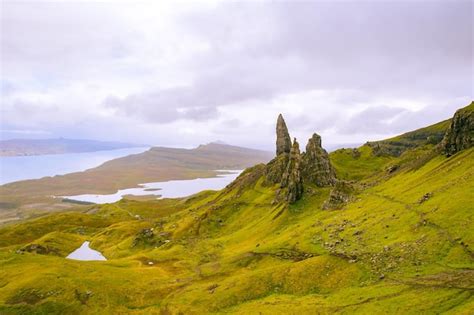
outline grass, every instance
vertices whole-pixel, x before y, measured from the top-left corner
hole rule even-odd
[[[368,142],[367,144],[374,149],[375,155],[384,155],[399,156],[408,150],[411,149],[427,145],[436,145],[442,141],[446,131],[451,123],[452,119],[448,119],[438,123],[422,128],[385,140],[372,142]]]
[[[81,211],[55,214],[0,228],[0,314],[7,314],[334,314],[473,314],[474,256],[472,250],[474,243],[473,206],[474,147],[448,158],[433,153],[433,144],[424,144],[394,156],[376,155],[368,144],[358,149],[358,153],[341,149],[330,155],[339,177],[351,180],[357,188],[351,201],[339,210],[321,210],[332,189],[307,186],[303,198],[292,205],[273,202],[277,188],[265,185],[258,166],[244,173],[236,182],[219,192],[205,191],[188,198],[149,201],[125,200],[109,205],[83,207]],[[85,240],[91,241],[91,247],[100,251],[109,259],[104,262],[83,262],[63,258]],[[21,250],[33,243],[56,250],[44,255]],[[391,165],[399,166],[392,172],[386,170]]]
[[[362,180],[367,178],[384,170],[391,162],[395,161],[395,158],[391,156],[375,156],[372,148],[368,145],[364,145],[357,149],[340,149],[330,153],[330,160],[336,171],[337,176],[339,179],[350,180]]]

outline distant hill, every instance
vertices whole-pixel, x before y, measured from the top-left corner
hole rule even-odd
[[[451,123],[452,119],[448,119],[441,122],[422,128],[385,140],[372,142],[367,142],[367,145],[371,146],[374,150],[374,154],[379,155],[386,155],[399,156],[407,150],[429,144],[435,145],[441,142],[444,136],[446,131]]]
[[[192,179],[200,177],[213,177],[218,173],[214,170],[225,169],[243,169],[259,163],[268,162],[275,154],[264,151],[217,143],[211,143],[192,149],[154,147],[143,153],[131,155],[109,161],[95,168],[80,172],[34,180],[19,181],[0,186],[0,217],[9,216],[13,213],[20,218],[29,216],[31,209],[31,205],[35,205],[35,210],[40,205],[44,213],[53,210],[60,210],[70,206],[53,197],[54,196],[76,195],[90,193],[113,193],[120,189],[136,187],[138,184],[150,182],[186,179]]]
[[[127,143],[102,141],[79,139],[69,139],[60,138],[56,139],[18,139],[4,140],[0,141],[0,156],[21,156],[40,155],[53,154],[76,153],[118,149],[143,146],[145,145]]]

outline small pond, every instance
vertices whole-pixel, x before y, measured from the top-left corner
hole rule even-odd
[[[66,257],[66,258],[75,260],[90,261],[103,261],[108,260],[98,251],[94,250],[89,247],[90,242],[89,241],[85,241],[81,246]]]

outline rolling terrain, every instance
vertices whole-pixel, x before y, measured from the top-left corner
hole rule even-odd
[[[304,153],[300,154],[297,140],[291,141],[282,118],[277,131],[277,156],[267,164],[259,164],[245,170],[236,180],[221,191],[204,191],[188,198],[147,201],[123,200],[114,204],[86,206],[3,227],[0,231],[0,314],[363,314],[472,314],[474,310],[474,184],[474,102],[447,121],[377,143],[368,143],[356,149],[340,149],[328,155],[320,146],[320,138],[316,134],[311,138]],[[91,247],[102,252],[108,260],[104,262],[73,261],[63,258],[87,240],[91,241]]]
[[[0,186],[0,220],[14,218],[22,219],[54,211],[61,211],[75,206],[72,204],[63,202],[53,196],[63,196],[95,193],[100,194],[115,193],[118,189],[133,188],[142,183],[203,177],[212,177],[216,175],[215,170],[224,169],[243,169],[258,163],[266,162],[271,159],[271,153],[263,151],[222,144],[211,143],[192,149],[180,149],[160,147],[155,147],[145,152],[111,160],[97,167],[85,171],[34,180],[19,181]]]

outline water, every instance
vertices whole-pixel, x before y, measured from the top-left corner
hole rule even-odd
[[[29,156],[0,157],[0,184],[4,184],[16,181],[30,179],[36,179],[48,176],[62,175],[67,173],[83,171],[100,165],[105,162],[113,159],[143,152],[149,149],[148,147],[142,147],[140,148],[128,148],[124,149],[78,153]]]
[[[114,194],[103,195],[93,194],[88,194],[72,196],[62,196],[65,198],[78,201],[95,203],[100,204],[117,202],[125,195],[143,196],[148,195],[154,195],[160,198],[176,198],[189,196],[204,190],[219,190],[223,188],[235,179],[242,171],[240,170],[220,170],[224,173],[212,178],[200,178],[189,180],[174,180],[163,182],[156,182],[141,184],[139,188],[133,188],[120,190]]]
[[[90,261],[103,261],[108,260],[98,251],[94,250],[89,247],[90,242],[89,241],[85,241],[81,246],[66,257],[66,258],[75,260]]]

